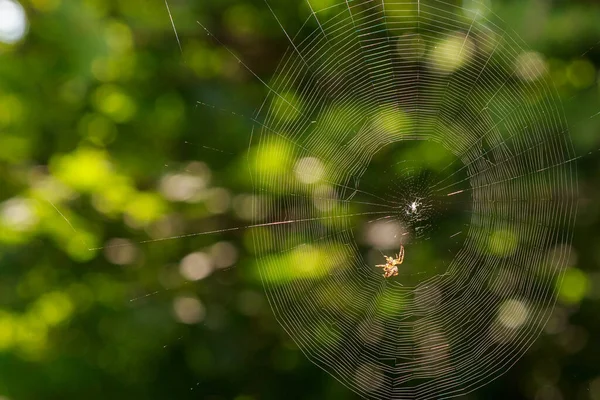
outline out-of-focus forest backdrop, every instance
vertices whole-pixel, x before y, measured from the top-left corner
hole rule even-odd
[[[0,399],[256,399],[353,399],[357,396],[307,360],[275,321],[256,272],[251,239],[245,230],[140,244],[144,241],[251,224],[252,187],[246,162],[251,124],[243,115],[250,116],[266,95],[265,87],[195,23],[199,20],[267,82],[289,42],[262,0],[170,0],[169,8],[179,36],[174,33],[168,9],[163,0],[0,0]],[[570,267],[554,314],[540,339],[507,374],[467,398],[589,399],[600,400],[600,207],[600,158],[595,153],[578,161],[581,198]],[[600,106],[600,5],[590,0],[500,0],[486,2],[539,55],[550,72],[563,101],[578,155],[598,150],[600,138]],[[309,13],[305,1],[269,0],[287,32],[296,32]],[[330,0],[311,0],[315,9],[326,8]],[[201,100],[223,110],[198,105]]]

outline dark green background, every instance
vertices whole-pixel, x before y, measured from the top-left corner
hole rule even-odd
[[[243,208],[244,195],[253,193],[246,161],[251,124],[248,119],[266,96],[265,88],[195,22],[199,20],[266,82],[289,43],[263,1],[229,0],[172,0],[169,4],[181,43],[181,52],[163,0],[23,0],[30,29],[23,40],[13,45],[0,45],[0,201],[3,215],[0,230],[0,394],[10,399],[256,399],[311,398],[352,399],[357,397],[306,359],[275,321],[256,275],[251,243],[245,230],[136,245],[131,261],[115,263],[114,248],[88,251],[106,246],[111,238],[127,238],[133,243],[153,238],[248,225],[250,221],[234,211]],[[580,199],[570,270],[548,329],[524,357],[502,377],[467,398],[589,399],[600,400],[600,270],[599,161],[600,117],[589,118],[600,111],[600,6],[592,1],[492,1],[487,4],[534,50],[543,54],[562,99],[578,156]],[[225,239],[238,247],[239,259],[234,268],[219,269],[198,283],[184,283],[177,266],[184,256]],[[160,182],[163,176],[187,170],[208,182],[197,202],[173,202],[161,195]],[[296,32],[307,15],[305,1],[269,0],[288,32]],[[206,315],[199,324],[183,324],[173,316],[173,301],[183,296],[201,300]],[[233,205],[225,210],[216,209],[227,197]],[[196,105],[198,100],[225,110]]]

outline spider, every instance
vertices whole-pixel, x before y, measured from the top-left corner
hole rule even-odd
[[[404,254],[404,249],[403,245],[400,245],[400,251],[396,257],[397,258],[393,258],[388,256],[384,256],[386,260],[386,264],[376,265],[378,267],[383,268],[384,273],[383,274],[384,278],[389,278],[398,275],[398,265],[403,264]]]

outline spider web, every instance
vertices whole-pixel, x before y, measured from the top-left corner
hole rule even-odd
[[[298,34],[292,38],[277,19],[290,44],[273,77],[267,84],[203,25],[203,29],[269,90],[254,116],[248,159],[255,195],[253,224],[139,242],[145,243],[248,229],[252,234],[261,279],[275,318],[309,359],[353,391],[367,399],[448,398],[467,394],[505,373],[535,341],[551,313],[567,259],[577,209],[576,159],[561,106],[543,65],[515,34],[504,31],[501,20],[477,2],[465,8],[444,1],[332,0],[321,10],[310,0],[306,2],[310,13]],[[402,244],[406,254],[397,277],[385,280],[376,265],[398,253]],[[178,45],[182,49],[169,5],[165,2]]]
[[[258,122],[252,138],[256,151],[251,160],[256,195],[262,197],[254,212],[276,222],[255,229],[254,240],[265,290],[277,320],[310,360],[364,398],[383,399],[455,397],[475,390],[506,372],[536,340],[552,310],[566,260],[576,212],[575,156],[558,98],[539,63],[517,36],[503,30],[497,18],[484,8],[467,9],[442,1],[354,1],[340,1],[320,11],[313,7],[299,40],[294,38],[269,86],[270,93],[253,119]],[[375,266],[397,251],[401,243],[407,251],[398,277],[386,280]]]

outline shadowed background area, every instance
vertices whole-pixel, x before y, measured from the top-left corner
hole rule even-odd
[[[402,142],[376,153],[359,181],[345,181],[343,190],[330,184],[335,174],[326,158],[292,153],[286,140],[305,100],[291,89],[263,104],[269,92],[262,82],[281,86],[281,58],[290,54],[288,34],[299,44],[319,27],[312,19],[307,1],[269,0],[277,21],[264,1],[120,0],[0,0],[0,268],[0,399],[192,398],[250,400],[292,398],[354,399],[358,396],[309,361],[278,323],[263,289],[262,277],[276,291],[290,280],[310,278],[343,270],[350,262],[342,242],[284,254],[305,241],[302,235],[346,234],[357,224],[358,253],[371,265],[382,263],[381,250],[390,255],[398,251],[394,239],[410,224],[414,247],[407,246],[407,256],[431,269],[414,268],[416,261],[400,270],[399,281],[411,286],[439,273],[462,244],[457,242],[471,204],[458,198],[450,207],[426,192],[430,181],[454,156],[433,142]],[[528,48],[516,61],[515,74],[530,82],[532,68],[553,81],[571,132],[577,167],[578,215],[571,248],[553,248],[558,253],[569,254],[555,309],[540,337],[506,374],[463,399],[600,399],[599,332],[600,273],[598,194],[600,111],[600,7],[592,1],[484,1]],[[301,207],[313,207],[309,215],[338,219],[340,215],[379,212],[371,195],[397,202],[399,225],[380,223],[378,215],[344,218],[344,223],[306,233],[302,225],[243,227],[302,217]],[[450,75],[463,67],[461,57],[448,65],[446,53],[475,51],[451,38],[426,53]],[[314,129],[332,130],[330,125],[343,120],[350,128],[361,100],[330,107],[330,115],[316,121]],[[524,324],[525,305],[510,299],[500,307],[498,321],[509,327]],[[510,230],[492,231],[485,253],[506,254],[517,245]],[[318,342],[327,339],[326,326],[313,319],[303,327]],[[286,131],[283,136],[262,128],[267,109]],[[425,56],[419,41],[402,40],[399,52]],[[410,123],[383,114],[376,122],[381,130]],[[310,5],[324,17],[337,0],[311,0]],[[285,273],[264,273],[256,256],[270,254],[267,262]],[[485,15],[482,5],[466,0],[453,3]],[[503,87],[505,95],[521,96],[519,85]],[[462,181],[458,165],[442,178],[458,171],[445,185]],[[311,190],[296,196],[280,182]],[[381,332],[364,332],[363,340],[379,342]],[[463,102],[452,89],[444,98],[446,103]],[[340,194],[349,201],[342,207],[328,201]],[[385,337],[393,347],[402,337]],[[322,295],[327,299],[341,297],[337,292]],[[365,282],[361,274],[350,278]],[[328,145],[339,146],[332,136]]]

